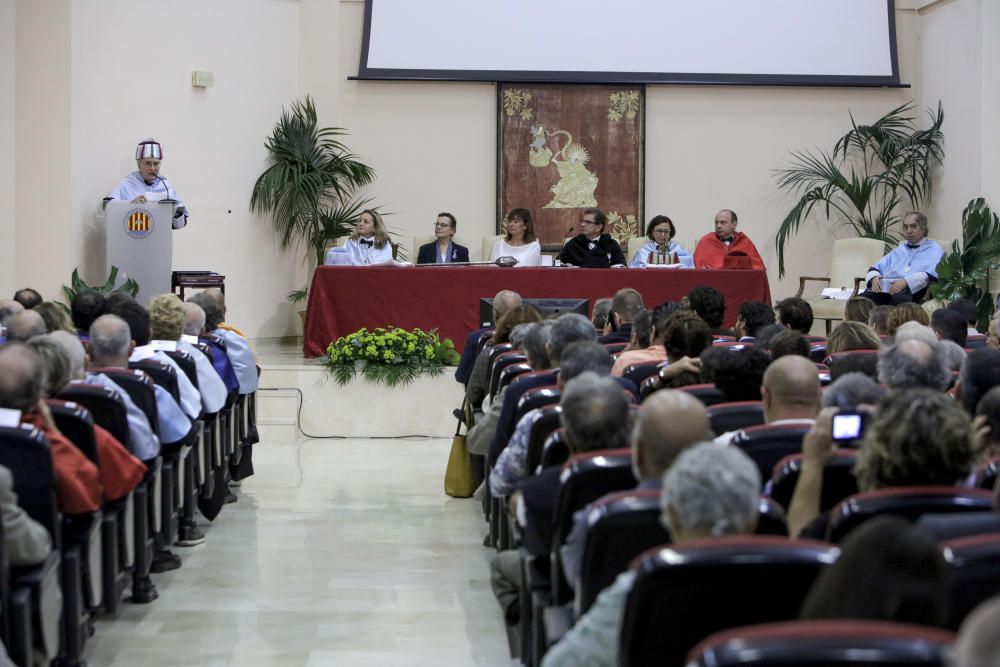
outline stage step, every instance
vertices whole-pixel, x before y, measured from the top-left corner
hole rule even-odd
[[[259,434],[263,443],[271,443],[275,442],[286,443],[294,442],[299,436],[297,423],[297,413],[299,401],[299,392],[295,389],[270,389],[262,387],[258,392],[257,407],[257,422]]]

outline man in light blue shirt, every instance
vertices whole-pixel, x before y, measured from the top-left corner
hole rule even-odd
[[[205,331],[221,337],[226,345],[226,353],[229,358],[237,377],[239,384],[239,395],[253,393],[258,387],[258,377],[256,364],[247,339],[233,332],[219,327],[224,320],[225,312],[217,303],[210,293],[204,292],[195,295],[188,300],[197,305],[205,312]]]
[[[912,210],[904,215],[902,225],[905,241],[883,258],[869,270],[866,276],[867,289],[860,295],[870,299],[878,305],[893,305],[922,299],[930,282],[937,279],[937,266],[944,253],[937,241],[927,238],[928,226],[926,215]]]

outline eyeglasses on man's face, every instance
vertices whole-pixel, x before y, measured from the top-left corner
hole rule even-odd
[[[580,222],[581,225],[595,225],[599,224],[597,222],[593,220],[581,219]]]

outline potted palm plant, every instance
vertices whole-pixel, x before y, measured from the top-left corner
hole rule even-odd
[[[370,200],[356,197],[357,191],[374,180],[375,170],[350,152],[338,138],[348,133],[342,128],[318,126],[316,108],[310,96],[302,100],[293,102],[289,110],[284,109],[266,143],[268,155],[266,169],[256,181],[250,200],[250,211],[269,216],[281,248],[285,249],[301,244],[307,249],[306,261],[311,270],[322,263],[328,241],[350,233],[354,221]],[[302,301],[307,294],[305,289],[289,293],[289,301]]]
[[[979,330],[984,331],[994,311],[994,297],[988,292],[990,272],[1000,268],[996,258],[1000,256],[1000,220],[982,197],[969,202],[962,215],[963,236],[961,247],[957,239],[952,242],[952,251],[944,254],[937,267],[938,280],[931,285],[930,290],[933,297],[946,303],[959,298],[966,298],[979,306]]]
[[[837,141],[832,152],[793,152],[792,167],[776,171],[778,186],[799,197],[780,225],[776,237],[780,275],[784,276],[784,250],[790,238],[797,233],[816,205],[820,205],[828,222],[848,226],[859,237],[883,240],[889,247],[899,241],[893,229],[901,219],[902,207],[919,210],[925,202],[930,200],[934,170],[943,160],[943,109],[940,101],[936,113],[929,110],[930,127],[920,130],[912,113],[916,104],[909,102],[894,109],[870,125],[858,125],[851,116],[852,128]]]

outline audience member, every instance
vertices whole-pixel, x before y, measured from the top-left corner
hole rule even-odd
[[[6,324],[7,329],[6,336],[8,342],[25,342],[33,337],[45,334],[47,330],[45,322],[41,315],[33,310],[27,309],[10,317]]]
[[[41,431],[49,441],[51,451],[57,499],[60,509],[65,514],[77,514],[93,512],[100,508],[102,492],[97,468],[73,445],[55,427],[47,406],[42,399],[42,390],[46,382],[36,353],[25,344],[10,343],[0,348],[0,407],[20,411],[21,423],[33,426]]]
[[[758,331],[758,334],[754,341],[754,345],[765,350],[770,351],[774,338],[781,333],[789,330],[781,324],[772,324],[764,327]]]
[[[878,336],[882,337],[886,337],[890,336],[888,321],[895,308],[892,306],[884,305],[886,306],[877,306],[872,309],[868,323],[875,331]]]
[[[741,342],[753,342],[760,330],[769,325],[775,323],[774,311],[767,303],[753,301],[741,303],[735,328],[736,334]]]
[[[45,527],[30,517],[18,504],[18,498],[14,490],[14,479],[10,470],[0,464],[0,514],[2,514],[3,538],[7,564],[13,567],[37,566],[46,559],[52,548],[52,537]]]
[[[638,481],[637,490],[657,490],[662,488],[662,478],[680,453],[690,447],[711,437],[707,411],[703,403],[688,393],[671,390],[663,390],[652,395],[641,404],[631,438],[634,475]],[[587,531],[587,517],[592,504],[574,514],[574,526],[560,552],[563,571],[571,587],[576,588],[580,576]]]
[[[693,287],[688,294],[687,298],[690,308],[696,312],[708,325],[714,335],[732,335],[732,331],[723,327],[726,306],[723,294],[713,287],[707,286]]]
[[[16,314],[25,311],[24,307],[17,301],[10,299],[0,299],[0,325],[6,326],[6,320]]]
[[[709,268],[714,269],[729,268],[726,264],[726,257],[741,256],[749,258],[745,267],[764,271],[765,266],[754,244],[744,233],[736,231],[738,218],[734,211],[727,209],[722,209],[716,214],[714,222],[714,232],[710,232],[699,239],[694,252],[694,264],[696,268]]]
[[[833,407],[850,410],[856,409],[858,405],[877,405],[883,397],[884,391],[872,378],[862,372],[848,372],[834,380],[822,393],[821,407]]]
[[[182,304],[185,316],[182,337],[182,341],[192,347],[188,349],[198,349],[193,346],[202,343],[207,347],[210,363],[214,371],[222,380],[227,393],[238,392],[239,386],[238,379],[228,357],[220,347],[208,342],[202,342],[200,338],[205,332],[205,312],[201,307],[189,301]]]
[[[667,354],[667,373],[661,372],[661,382],[665,388],[676,388],[701,382],[700,371],[701,366],[700,355],[711,346],[712,338],[708,325],[691,310],[674,312],[667,320],[664,343]]]
[[[870,315],[875,306],[874,302],[864,297],[858,296],[848,299],[845,305],[844,322],[854,322],[866,324],[870,321]]]
[[[45,324],[47,333],[51,333],[58,330],[63,330],[74,333],[75,329],[69,316],[66,312],[65,307],[50,301],[45,301],[32,309],[41,316]]]
[[[1000,667],[1000,596],[994,596],[977,607],[966,617],[959,629],[952,659],[949,663],[952,667]]]
[[[934,240],[927,238],[928,230],[927,218],[922,212],[910,211],[903,215],[902,228],[905,241],[870,268],[866,276],[866,283],[868,287],[861,295],[880,305],[894,305],[922,301],[930,281],[937,279],[936,267],[944,253],[940,245]]]
[[[854,350],[878,350],[881,346],[881,341],[873,329],[865,323],[856,321],[844,321],[833,330],[827,340],[827,353],[831,354]]]
[[[922,387],[943,391],[947,388],[951,381],[950,373],[944,366],[939,355],[935,351],[936,347],[919,340],[910,339],[883,349],[879,352],[878,369],[878,381],[890,389]]]
[[[891,487],[923,485],[954,485],[968,476],[975,460],[974,433],[970,419],[952,399],[940,391],[918,386],[889,392],[879,405],[878,412],[866,430],[854,472],[862,492]],[[800,474],[788,511],[789,534],[825,539],[829,517],[819,513],[824,464],[834,455],[836,448],[831,436],[832,418],[838,408],[823,408],[803,442],[803,454]]]
[[[107,312],[106,298],[98,291],[91,289],[85,289],[78,292],[71,301],[71,316],[72,322],[78,333],[85,335],[89,332],[89,328],[95,319]]]
[[[965,347],[968,335],[967,323],[964,316],[959,312],[950,308],[941,308],[932,313],[930,319],[930,326],[939,339],[953,341],[960,347]]]
[[[601,298],[595,302],[592,315],[592,322],[596,330],[602,332],[603,336],[611,332],[608,324],[610,320],[610,315],[613,298]]]
[[[674,544],[681,546],[692,541],[724,536],[753,533],[758,519],[760,476],[755,464],[739,449],[702,443],[684,451],[679,455],[664,477],[661,507]],[[544,657],[540,667],[568,667],[578,665],[593,667],[609,667],[616,664],[619,635],[624,606],[635,579],[635,569],[619,575],[612,586],[604,590],[590,609]]]
[[[39,292],[31,288],[24,288],[15,292],[13,299],[22,305],[25,310],[30,310],[34,308],[42,302],[43,298]]]
[[[492,327],[487,325],[472,331],[468,335],[455,374],[455,380],[463,384],[467,384],[478,353],[478,344],[482,335]],[[502,290],[495,295],[492,301],[492,322],[496,323],[504,313],[514,307],[521,305],[521,296],[515,292],[508,290]]]
[[[936,351],[941,359],[943,367],[951,373],[955,373],[959,372],[967,355],[965,350],[952,340],[939,340],[936,346]]]
[[[776,360],[765,368],[759,390],[766,424],[812,425],[819,410],[821,393],[820,384],[815,365],[807,359],[796,355],[789,355]],[[717,444],[729,444],[740,431],[736,430],[725,433],[715,438]]]
[[[631,365],[652,362],[662,362],[667,360],[667,354],[664,344],[668,320],[672,315],[669,308],[662,304],[652,311],[649,345],[643,348],[639,347],[634,347],[627,351],[623,351],[615,361],[611,371],[612,376],[621,377]]]
[[[724,402],[761,400],[760,388],[765,370],[770,362],[770,356],[765,352],[752,347],[732,350],[720,349],[718,353],[711,355],[712,362],[707,364],[710,368],[707,381],[713,382],[719,390]],[[812,372],[815,378],[816,371],[814,366]]]
[[[970,300],[965,298],[960,298],[954,300],[945,307],[958,313],[966,323],[967,335],[975,335],[979,333],[977,326],[979,318],[979,313],[977,305]]]
[[[797,331],[807,336],[810,334],[814,319],[812,308],[808,302],[801,298],[797,297],[789,297],[779,302],[776,308],[779,322],[786,327],[792,330]]]
[[[202,308],[205,314],[205,331],[220,337],[225,341],[225,352],[231,363],[238,379],[240,394],[247,394],[256,391],[258,384],[258,375],[256,365],[247,339],[240,335],[221,327],[225,313],[210,294],[203,292],[193,296],[189,300]]]
[[[521,305],[509,310],[499,319],[493,334],[476,359],[466,387],[466,398],[476,411],[481,409],[483,401],[489,392],[490,374],[491,369],[490,362],[493,346],[510,342],[510,335],[514,327],[519,324],[542,321],[541,315],[534,307],[527,305]]]
[[[894,516],[878,516],[867,521],[850,534],[841,545],[841,553],[835,562],[820,573],[804,602],[800,619],[850,619],[894,622],[943,627],[947,619],[947,602],[950,595],[950,584],[948,567],[937,543],[932,536],[908,521]]]
[[[930,324],[930,318],[926,310],[916,304],[911,302],[907,302],[894,307],[887,319],[887,331],[890,336],[895,336],[897,329],[902,325],[907,322],[913,321],[926,326]]]
[[[782,357],[792,355],[798,356],[810,359],[811,350],[809,342],[803,334],[798,331],[789,329],[782,332],[775,336],[771,343],[770,348],[772,360]]]
[[[985,393],[979,401],[975,412],[976,424],[987,427],[989,431],[981,433],[977,445],[977,462],[983,463],[996,456],[1000,456],[1000,386],[994,386]]]
[[[989,390],[996,386],[1000,385],[1000,350],[994,350],[987,347],[974,350],[968,354],[961,368],[955,392],[957,398],[968,414],[974,414],[979,403]]]
[[[611,331],[606,333],[598,338],[598,342],[602,344],[625,342],[632,340],[632,326],[637,316],[645,310],[643,299],[639,292],[631,288],[623,288],[616,293],[611,301],[609,321]]]

